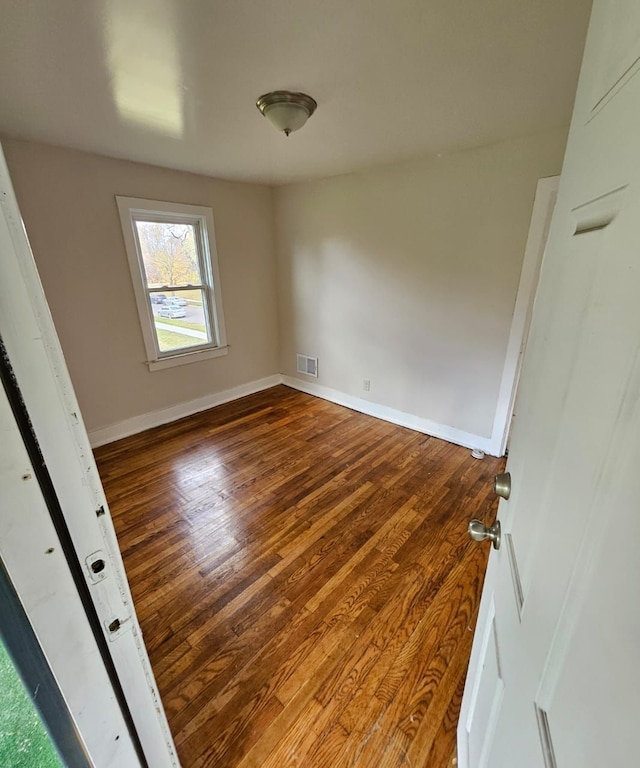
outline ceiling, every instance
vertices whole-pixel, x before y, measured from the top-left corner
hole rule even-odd
[[[248,0],[3,0],[0,33],[0,133],[226,178],[277,183],[328,176],[420,155],[491,143],[564,125],[569,123],[591,0]],[[318,110],[305,127],[288,138],[276,132],[254,106],[257,96],[274,89],[302,90],[317,99]]]

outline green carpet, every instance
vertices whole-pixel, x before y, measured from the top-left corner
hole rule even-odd
[[[63,768],[63,765],[15,669],[11,659],[0,640],[0,767],[5,768]]]

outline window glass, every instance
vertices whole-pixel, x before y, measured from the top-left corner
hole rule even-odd
[[[211,208],[131,198],[117,197],[123,233],[147,355],[147,363],[151,369],[190,362],[197,355],[218,356],[227,352],[222,303]]]
[[[154,292],[150,293],[156,332],[160,349],[163,352],[194,347],[211,342],[211,336],[206,321],[203,290],[191,290],[171,291],[162,293]]]
[[[202,283],[196,237],[196,226],[189,224],[136,220],[135,224],[146,276],[146,285],[150,288],[168,285],[198,285]]]

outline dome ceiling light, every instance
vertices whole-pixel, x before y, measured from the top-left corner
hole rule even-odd
[[[306,122],[316,109],[317,103],[313,98],[303,93],[282,90],[278,90],[263,95],[256,102],[256,106],[278,131],[284,132],[286,136],[304,126]]]

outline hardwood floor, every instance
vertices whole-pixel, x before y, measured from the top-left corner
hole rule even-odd
[[[493,519],[496,503],[491,491],[493,474],[503,469],[502,460],[473,460],[469,451],[281,386],[98,449],[97,461],[112,512],[141,625],[183,768],[369,768],[444,768],[451,764],[458,713],[489,546],[470,542],[465,529],[471,516]]]

